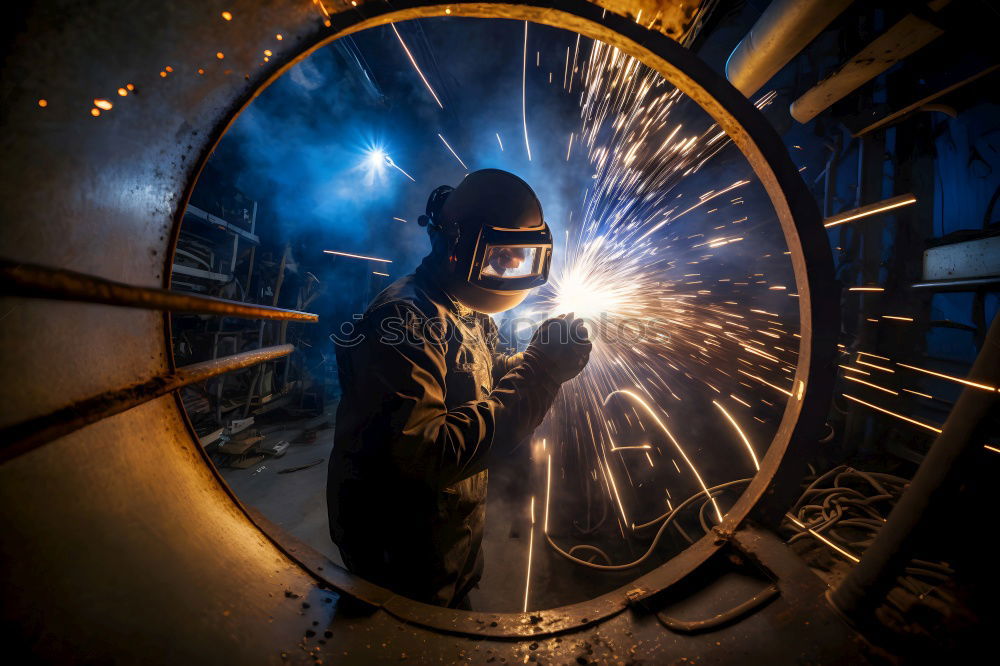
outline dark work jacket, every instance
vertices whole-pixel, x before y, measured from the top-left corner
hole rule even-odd
[[[485,517],[487,466],[491,455],[506,455],[540,423],[560,388],[531,351],[510,357],[496,353],[497,329],[489,316],[465,310],[440,289],[423,264],[414,274],[401,279],[377,296],[355,328],[355,341],[338,345],[337,354],[342,396],[337,412],[334,448],[330,457],[327,492],[331,535],[350,570],[367,579],[414,599],[441,606],[459,603],[481,577],[483,565],[481,547]]]

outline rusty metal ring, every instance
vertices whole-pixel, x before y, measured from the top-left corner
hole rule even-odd
[[[798,293],[801,341],[792,395],[758,473],[718,527],[720,534],[732,534],[754,509],[760,518],[772,518],[791,497],[800,476],[804,448],[817,440],[832,396],[835,340],[839,320],[832,257],[818,208],[776,132],[756,107],[698,57],[669,38],[584,0],[509,3],[486,1],[449,3],[454,16],[521,19],[573,31],[609,44],[645,63],[705,110],[732,139],[764,186],[779,220],[790,255]],[[587,626],[623,611],[630,604],[661,591],[694,571],[726,542],[709,534],[657,568],[625,586],[588,601],[554,609],[524,613],[482,613],[445,609],[400,597],[345,572],[331,577],[317,570],[315,563],[326,560],[306,545],[285,546],[292,541],[258,515],[247,512],[283,551],[318,578],[343,593],[372,602],[403,621],[450,633],[507,638],[543,636]],[[319,30],[297,55],[291,57],[241,103],[215,134],[215,143],[244,108],[260,91],[298,62],[334,40],[365,29],[397,21],[445,15],[445,6],[428,0],[409,0],[388,4],[363,3],[355,10],[332,15],[325,30]]]
[[[799,295],[801,338],[793,396],[756,477],[719,527],[725,536],[750,514],[768,517],[767,493],[780,508],[797,480],[797,455],[817,439],[831,396],[838,311],[829,246],[816,206],[773,128],[749,102],[703,62],[669,38],[584,0],[437,3],[433,0],[360,1],[355,9],[341,2],[325,24],[317,2],[278,0],[254,4],[243,32],[218,30],[221,20],[203,3],[146,3],[125,12],[113,1],[90,3],[84,12],[68,3],[49,3],[29,16],[3,67],[3,121],[6,143],[3,241],[12,258],[101,276],[135,287],[167,286],[186,201],[200,169],[230,124],[261,90],[310,53],[341,36],[394,21],[445,15],[523,19],[570,30],[608,43],[646,63],[702,107],[731,136],[768,192],[786,239]],[[0,550],[13,573],[5,589],[28,634],[43,615],[47,590],[66,592],[97,585],[113,567],[153,560],[166,587],[221,566],[226,557],[248,566],[213,578],[209,592],[156,596],[158,603],[175,605],[151,612],[149,602],[128,608],[116,602],[150,591],[139,574],[126,567],[117,591],[76,597],[75,613],[123,622],[168,615],[206,633],[206,645],[250,647],[266,640],[225,642],[208,614],[190,615],[187,608],[224,604],[282,581],[318,580],[409,622],[445,632],[517,639],[573,630],[603,620],[687,576],[722,546],[724,539],[708,536],[627,586],[580,604],[532,613],[466,613],[412,602],[342,571],[328,571],[315,550],[295,547],[258,518],[255,528],[224,499],[240,502],[210,465],[188,422],[186,436],[179,420],[185,418],[179,398],[172,405],[149,392],[142,407],[90,425],[4,464],[5,492],[26,494],[11,504],[4,527],[20,536]],[[92,393],[130,386],[138,374],[174,373],[168,318],[160,313],[42,305],[24,300],[0,337],[19,344],[7,344],[7,372],[18,378],[4,394],[20,419],[75,405]],[[116,515],[149,526],[113,539],[85,530],[110,524]],[[178,494],[148,452],[157,451],[180,467],[170,470],[190,494]],[[94,98],[138,76],[136,93],[115,102]],[[266,622],[265,605],[246,604],[244,621]],[[85,446],[110,455],[102,465],[74,465],[92,454]],[[51,616],[69,632],[73,614]],[[299,566],[277,557],[262,534]],[[280,617],[287,627],[300,616],[285,609]],[[129,435],[159,446],[128,446]],[[259,54],[268,46],[278,52],[263,63]],[[164,556],[163,539],[170,540],[174,557]],[[280,50],[273,45],[278,30],[285,32]],[[79,336],[73,326],[91,326]]]

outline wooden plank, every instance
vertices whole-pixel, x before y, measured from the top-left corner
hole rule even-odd
[[[1000,63],[988,67],[970,76],[923,97],[904,107],[883,117],[852,133],[852,137],[859,137],[892,124],[913,112],[930,103],[1000,69]]]

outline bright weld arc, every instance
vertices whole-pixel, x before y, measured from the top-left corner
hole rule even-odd
[[[680,95],[654,95],[655,74],[644,75],[637,60],[597,43],[581,68],[583,124],[570,140],[565,152],[593,164],[595,184],[586,191],[580,217],[572,216],[580,237],[570,242],[567,228],[566,260],[555,266],[533,314],[574,311],[595,328],[592,362],[577,381],[584,404],[559,403],[554,411],[553,428],[590,406],[582,433],[598,457],[589,471],[602,494],[628,518],[617,490],[626,493],[634,457],[623,455],[610,466],[606,452],[621,448],[612,446],[617,424],[601,411],[601,397],[625,387],[651,400],[641,407],[669,418],[661,400],[682,400],[682,389],[671,388],[671,373],[680,382],[701,380],[688,374],[687,356],[701,365],[717,354],[730,352],[754,374],[730,375],[718,380],[750,387],[747,376],[793,399],[804,396],[805,383],[796,380],[789,391],[769,382],[791,381],[779,373],[794,369],[793,351],[745,337],[757,327],[759,334],[779,340],[763,322],[751,322],[755,315],[724,312],[696,300],[695,292],[679,293],[674,286],[696,282],[671,279],[665,272],[686,270],[713,255],[709,254],[676,266],[665,252],[678,237],[644,243],[654,232],[703,206],[712,214],[728,204],[745,203],[732,190],[750,182],[739,179],[721,191],[711,190],[694,199],[677,200],[676,182],[700,168],[730,139],[715,125],[700,134],[681,136],[682,124],[668,120],[668,113]],[[603,314],[619,320],[660,320],[672,330],[669,337],[657,332],[657,346],[618,346],[600,337]],[[710,252],[736,240],[737,235],[723,232],[698,244]],[[569,48],[565,50],[564,89],[575,84],[576,62],[570,67]],[[647,418],[638,405],[622,413],[631,428],[637,424],[628,415],[634,412],[645,431]],[[630,116],[628,110],[644,94],[651,100],[639,115]],[[617,134],[605,145],[598,132],[607,122]],[[748,308],[761,317],[784,318],[765,309]],[[725,386],[726,392],[702,380],[706,388],[724,396],[736,386]],[[701,484],[705,486],[689,458],[680,453]],[[687,476],[675,459],[670,459],[679,475]],[[526,99],[523,94],[522,121],[526,121]],[[678,450],[680,443],[664,430]],[[746,215],[728,224],[747,222]],[[711,294],[707,288],[699,288],[697,294]],[[751,341],[754,352],[741,345]],[[779,365],[769,369],[761,360]],[[722,519],[718,504],[713,499],[717,515]],[[526,94],[525,71],[521,91]],[[734,397],[745,408],[751,404]],[[781,336],[799,334],[781,330]],[[549,545],[559,550],[546,533]],[[640,377],[647,369],[653,376]],[[657,358],[665,359],[670,371]]]

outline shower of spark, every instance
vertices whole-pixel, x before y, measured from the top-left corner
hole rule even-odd
[[[615,571],[645,562],[661,537],[661,529],[645,557],[626,565],[613,564],[611,552],[629,553],[631,544],[644,540],[638,531],[672,514],[662,514],[663,491],[673,512],[700,501],[702,518],[720,523],[735,491],[760,467],[750,439],[771,438],[792,390],[798,346],[795,293],[770,289],[773,280],[790,281],[790,266],[780,234],[768,237],[775,251],[761,257],[760,244],[744,243],[756,226],[743,206],[750,179],[733,177],[703,192],[691,191],[692,182],[708,182],[697,174],[731,143],[717,124],[691,130],[693,104],[652,70],[612,47],[597,42],[578,44],[566,58],[566,91],[579,81],[582,125],[570,138],[585,154],[594,178],[580,203],[583,215],[567,227],[564,247],[558,248],[549,281],[529,306],[536,318],[569,311],[586,320],[594,346],[589,365],[560,395],[541,429],[552,447],[547,463],[559,473],[546,472],[545,538],[552,548],[576,563]],[[618,520],[617,540],[608,531],[597,537],[599,523],[582,530],[558,497],[585,496],[589,506],[595,488]],[[605,548],[582,542],[564,551],[559,542],[576,541],[585,533]],[[669,496],[690,497],[674,507]],[[760,216],[777,228],[770,210]],[[757,105],[764,106],[774,98],[767,94]],[[741,370],[760,380],[755,385]],[[585,561],[573,553],[592,555]]]
[[[545,489],[532,497],[523,609],[542,594],[531,586],[536,497],[544,497],[542,533],[549,548],[575,564],[606,572],[651,566],[670,557],[719,522],[760,466],[789,401],[802,400],[806,386],[795,378],[799,346],[797,293],[784,236],[763,190],[722,129],[654,71],[614,47],[578,37],[559,54],[564,83],[556,91],[579,98],[581,124],[560,138],[559,156],[574,169],[585,163],[589,182],[580,202],[568,202],[564,241],[556,250],[548,283],[525,305],[532,320],[569,311],[586,320],[594,345],[589,366],[561,392],[538,432],[542,438]],[[841,346],[843,378],[864,397],[841,392],[844,400],[926,432],[940,433],[938,425],[904,415],[907,406],[880,405],[886,395],[899,402],[906,395],[933,401],[933,395],[900,385],[922,377],[996,393],[996,387]],[[827,218],[827,228],[915,203],[911,194]],[[525,21],[522,51],[522,125],[527,161],[532,159],[528,130],[528,25]],[[895,312],[868,319],[868,323],[901,326],[914,321],[907,313]],[[443,106],[396,31],[415,70],[439,106]],[[370,157],[378,168],[397,167],[384,153]],[[851,286],[850,292],[882,292],[880,284]],[[465,170],[466,165],[441,134],[437,137]],[[515,318],[511,329],[519,333],[534,325]],[[760,109],[774,101],[773,91],[754,102]],[[536,67],[552,80],[536,50]],[[672,541],[665,536],[668,525],[677,529]],[[495,133],[498,148],[504,150],[500,132]]]

